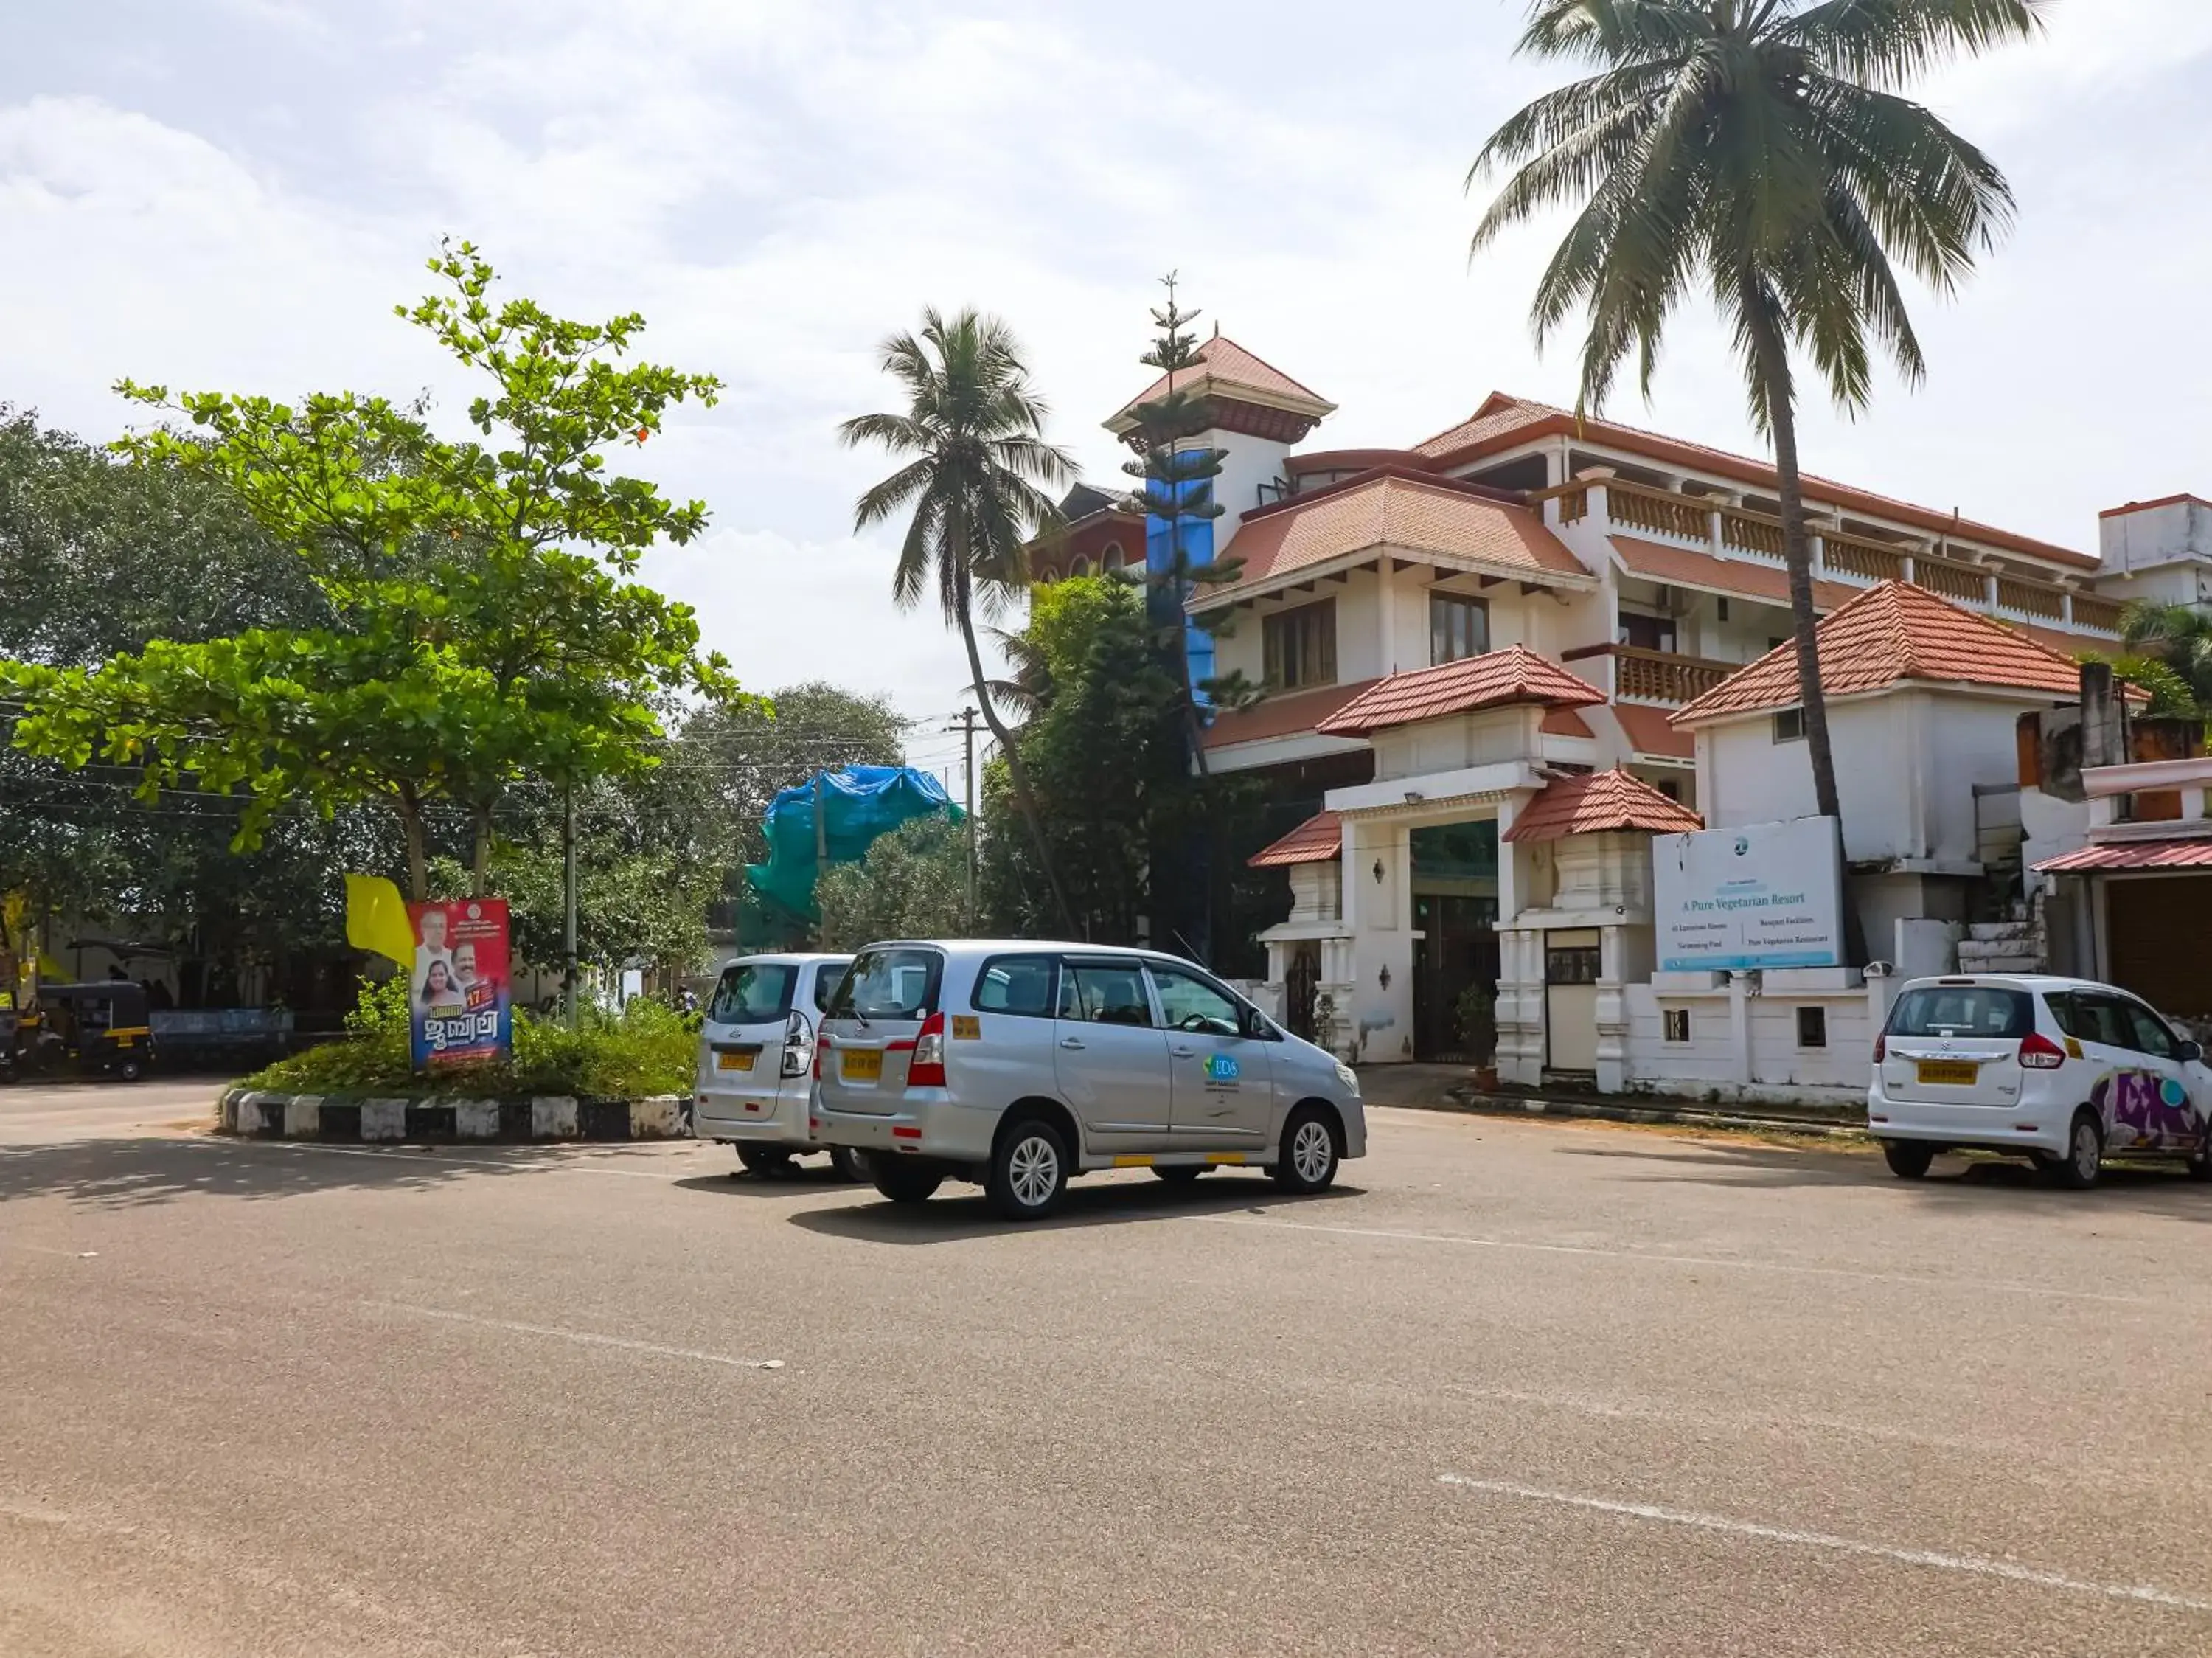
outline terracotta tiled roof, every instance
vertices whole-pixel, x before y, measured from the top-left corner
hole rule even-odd
[[[2017,690],[2060,701],[2078,696],[2079,670],[2075,661],[2014,631],[1910,584],[1889,581],[1869,589],[1821,621],[1817,631],[1823,689],[1830,698],[1875,691],[1905,680]],[[1802,698],[1794,643],[1786,643],[1673,715],[1677,724],[1796,705]]]
[[[1592,775],[1554,778],[1519,812],[1504,839],[1516,844],[1551,841],[1583,833],[1626,831],[1673,834],[1701,831],[1705,826],[1701,816],[1626,771],[1617,769]]]
[[[1781,567],[1723,558],[1633,536],[1615,535],[1609,538],[1618,563],[1630,574],[1662,583],[1693,588],[1786,607],[1790,603],[1787,571]],[[1863,588],[1815,579],[1814,607],[1821,612],[1837,610]]]
[[[1570,410],[1493,392],[1468,419],[1414,446],[1419,452],[1444,468],[1540,436],[1564,434],[1680,466],[1698,467],[1771,491],[1777,484],[1771,463],[1605,420],[1577,417]],[[1808,474],[1802,480],[1808,498],[1817,503],[1898,520],[1939,535],[1948,533],[1997,547],[2088,569],[2100,567],[2096,557]]]
[[[1528,703],[1556,707],[1589,706],[1606,701],[1601,692],[1522,644],[1432,667],[1389,675],[1317,726],[1323,734],[1362,736],[1373,731],[1486,708]]]
[[[1571,708],[1558,707],[1547,711],[1540,728],[1542,734],[1566,737],[1589,739],[1595,737],[1594,730],[1583,718]]]
[[[1337,406],[1224,336],[1215,336],[1199,347],[1196,354],[1204,369],[1178,371],[1182,390],[1203,389],[1215,395],[1231,396],[1240,390],[1259,393],[1270,404],[1291,405],[1318,417],[1331,412]],[[1122,408],[1107,424],[1115,426],[1142,404],[1158,399],[1168,392],[1168,376],[1164,375]]]
[[[1341,854],[1341,832],[1339,814],[1332,811],[1323,811],[1310,818],[1247,861],[1251,868],[1284,867],[1336,860]]]
[[[1691,733],[1675,728],[1664,708],[1636,704],[1615,704],[1612,711],[1633,753],[1677,759],[1694,759],[1694,739]]]
[[[2038,863],[2035,867],[2039,872],[2069,874],[2164,869],[2212,869],[2212,841],[2200,839],[2143,841],[2094,845]]]
[[[1382,680],[1370,679],[1346,685],[1324,686],[1314,690],[1270,695],[1248,709],[1217,714],[1205,733],[1204,744],[1208,749],[1306,732]]]
[[[1486,493],[1444,480],[1380,472],[1248,515],[1222,556],[1243,561],[1237,582],[1200,590],[1192,599],[1193,608],[1212,609],[1285,575],[1358,553],[1387,549],[1412,558],[1427,554],[1460,564],[1530,580],[1569,577],[1578,587],[1592,583],[1589,571],[1531,509],[1495,499]]]

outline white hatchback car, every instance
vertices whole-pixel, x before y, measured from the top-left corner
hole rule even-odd
[[[2094,1185],[2107,1153],[2182,1157],[2198,1179],[2212,1178],[2212,1077],[2200,1045],[2179,1034],[2146,1003],[2124,990],[2096,982],[2048,976],[1968,975],[1912,980],[1901,991],[1875,1046],[1868,1104],[1869,1131],[1881,1142],[1891,1169],[1902,1178],[1918,1179],[1943,1149],[1972,1148],[2025,1154],[2057,1183],[2078,1189]]]
[[[823,1149],[808,1131],[814,1046],[822,1015],[853,958],[843,954],[756,954],[726,965],[705,1010],[700,1038],[693,1125],[698,1137],[734,1145],[743,1167],[758,1175],[779,1173],[796,1155]],[[832,1152],[832,1161],[851,1179],[867,1178],[857,1158]]]
[[[823,1143],[864,1151],[877,1189],[896,1203],[926,1200],[946,1177],[981,1182],[1000,1213],[1023,1221],[1050,1214],[1073,1173],[1143,1167],[1170,1182],[1191,1180],[1219,1166],[1264,1167],[1285,1190],[1312,1193],[1334,1182],[1340,1159],[1364,1156],[1367,1131],[1356,1074],[1326,1051],[1291,1034],[1199,966],[1164,954],[1114,947],[1031,942],[918,942],[873,944],[860,952],[829,1006],[817,1051],[815,1131]]]

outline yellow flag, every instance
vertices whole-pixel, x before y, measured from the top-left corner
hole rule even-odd
[[[395,884],[386,878],[347,874],[346,877],[346,932],[349,944],[386,957],[404,968],[413,968],[415,940],[404,899]]]

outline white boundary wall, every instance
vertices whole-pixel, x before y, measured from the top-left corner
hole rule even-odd
[[[1871,1072],[1871,1048],[1900,980],[1839,969],[1797,969],[1743,973],[1664,972],[1622,989],[1628,1021],[1626,1091],[1665,1093],[1718,1099],[1847,1105],[1863,1103]],[[1797,1010],[1807,1006],[1825,1010],[1825,1045],[1800,1047]],[[1689,1015],[1689,1041],[1667,1041],[1665,1015],[1670,1011]]]

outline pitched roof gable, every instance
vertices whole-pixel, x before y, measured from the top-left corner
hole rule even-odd
[[[1704,829],[1703,817],[1621,769],[1591,775],[1555,777],[1517,814],[1504,840],[1515,844],[1545,842],[1585,833],[1631,831],[1655,833],[1684,833]]]
[[[1334,411],[1337,406],[1225,336],[1217,335],[1200,346],[1195,354],[1202,367],[1195,370],[1181,370],[1181,389],[1231,398],[1241,393],[1255,396],[1267,405],[1287,408],[1318,418]],[[1164,397],[1169,388],[1169,376],[1163,374],[1144,392],[1127,404],[1106,424],[1111,430],[1127,423],[1139,405]]]
[[[1906,681],[2014,690],[2064,701],[2078,696],[2079,668],[2075,661],[2011,628],[1960,607],[1918,587],[1893,580],[1865,591],[1820,621],[1817,630],[1822,690],[1830,698],[1875,692]],[[1777,648],[1674,714],[1677,724],[1796,706],[1802,698],[1793,641]]]
[[[1341,855],[1341,825],[1338,813],[1325,810],[1314,815],[1248,860],[1249,868],[1285,867],[1336,860]]]
[[[1508,649],[1424,669],[1392,674],[1316,726],[1321,733],[1336,735],[1364,735],[1374,731],[1483,709],[1522,703],[1567,708],[1595,705],[1607,700],[1596,688],[1521,644]]]

